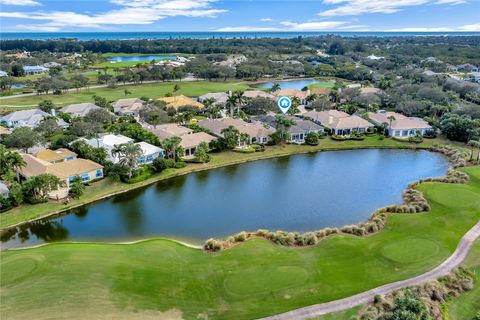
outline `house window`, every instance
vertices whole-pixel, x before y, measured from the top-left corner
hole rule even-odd
[[[407,136],[408,134],[408,130],[403,130],[402,132],[402,136]]]
[[[88,173],[85,173],[81,175],[81,181],[84,181],[82,182],[90,180],[90,177]]]
[[[153,155],[147,155],[147,162],[149,162],[153,161]]]
[[[71,156],[70,156],[65,159],[68,161],[72,160],[75,158]]]
[[[70,176],[69,179],[69,183],[70,183],[76,180],[77,176]]]
[[[97,179],[98,177],[102,177],[103,175],[103,170],[99,169],[96,171],[96,175]]]

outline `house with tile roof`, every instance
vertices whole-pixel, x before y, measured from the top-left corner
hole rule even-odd
[[[208,144],[213,141],[217,138],[213,136],[204,132],[198,132],[196,133],[188,134],[181,136],[182,142],[181,140],[180,145],[184,150],[185,154],[184,155],[185,158],[193,158],[197,147],[203,142],[207,143]]]
[[[100,107],[94,104],[90,103],[80,103],[78,104],[72,104],[67,106],[60,109],[61,112],[70,114],[73,117],[84,117],[92,110],[101,109]]]
[[[408,137],[415,136],[418,134],[423,135],[433,130],[432,126],[422,119],[414,117],[408,117],[399,113],[380,110],[378,113],[368,112],[368,117],[371,122],[378,126],[385,126],[386,129],[389,136],[394,137]]]
[[[31,109],[27,110],[23,110],[12,112],[4,116],[0,117],[0,121],[10,127],[16,128],[26,126],[32,128],[37,127],[44,118],[53,117],[52,115],[43,111],[39,109]],[[56,118],[58,124],[64,128],[68,128],[68,124],[63,120],[59,118]]]
[[[177,95],[179,96],[175,96],[159,98],[158,100],[165,102],[167,108],[173,108],[177,110],[182,107],[191,106],[201,109],[201,108],[205,108],[203,104],[188,97],[183,95]]]
[[[126,99],[120,99],[115,102],[112,106],[114,110],[114,113],[119,116],[131,116],[138,117],[140,112],[144,107],[146,102],[142,100],[137,98],[128,98]]]
[[[290,120],[291,120],[295,123],[286,130],[289,135],[287,142],[291,143],[300,144],[304,144],[306,136],[311,132],[323,133],[324,129],[323,127],[309,120],[304,119],[288,115],[284,116]],[[261,123],[266,126],[267,126],[273,130],[275,130],[276,126],[276,117],[273,115],[261,115],[259,116],[252,117],[253,122]]]
[[[327,111],[317,111],[313,110],[302,114],[302,116],[312,121],[329,129],[332,134],[339,135],[349,135],[355,132],[363,133],[370,128],[374,128],[374,125],[366,120],[356,115],[350,115],[344,112],[332,109]]]
[[[250,144],[254,143],[263,144],[267,144],[271,139],[271,135],[276,131],[272,128],[259,123],[254,122],[250,123],[245,121],[241,119],[233,118],[227,117],[229,118],[215,119],[203,119],[198,122],[198,126],[208,130],[218,137],[223,137],[222,129],[223,130],[231,126],[235,128],[241,133],[248,135],[249,138],[247,143]]]
[[[188,134],[192,134],[194,131],[191,129],[180,125],[176,123],[167,123],[169,124],[165,124],[154,126],[147,125],[145,128],[156,135],[161,141],[174,136],[181,137]]]
[[[90,160],[78,158],[75,153],[68,153],[61,149],[58,154],[53,150],[40,150],[37,154],[41,158],[28,154],[21,154],[22,159],[25,161],[25,166],[19,168],[18,173],[25,178],[28,178],[42,174],[50,174],[56,176],[61,180],[62,184],[60,188],[49,193],[49,197],[53,199],[60,199],[68,196],[70,184],[78,178],[85,183],[103,178],[103,166]],[[55,157],[56,153],[59,156]]]

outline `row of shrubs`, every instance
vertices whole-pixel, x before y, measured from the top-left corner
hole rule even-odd
[[[367,222],[357,225],[348,225],[341,228],[326,228],[316,231],[303,233],[280,231],[271,231],[260,229],[255,232],[249,232],[243,231],[229,237],[224,240],[214,239],[208,239],[204,245],[204,250],[214,252],[229,248],[236,244],[243,242],[251,238],[264,238],[273,242],[274,243],[285,246],[308,246],[317,244],[321,240],[331,235],[338,234],[350,234],[358,236],[364,236],[378,231],[384,228],[387,218],[386,214],[381,212],[377,212],[370,217]]]
[[[334,140],[338,141],[355,140],[363,140],[366,138],[365,134],[359,133],[354,133],[348,136],[334,135],[333,135],[330,137]]]
[[[444,319],[444,310],[443,305],[453,297],[456,297],[472,289],[475,281],[475,275],[472,271],[460,267],[449,274],[436,280],[430,281],[421,285],[395,291],[389,295],[383,296],[377,295],[372,303],[361,310],[358,316],[359,320],[410,319]]]
[[[463,167],[463,166],[467,165],[467,159],[468,155],[466,153],[459,150],[448,145],[436,145],[430,148],[430,150],[434,152],[438,152],[443,154],[452,162],[453,166],[453,168]]]

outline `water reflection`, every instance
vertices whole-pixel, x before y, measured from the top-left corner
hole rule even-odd
[[[21,226],[11,229],[5,231],[1,233],[0,237],[2,242],[6,242],[14,239],[22,243],[28,242],[31,240],[42,240],[42,242],[52,242],[66,240],[69,234],[68,230],[62,225],[61,221],[50,221],[42,221],[34,222],[29,225]]]

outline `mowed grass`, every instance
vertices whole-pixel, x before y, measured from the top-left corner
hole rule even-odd
[[[210,254],[164,239],[154,239],[135,244],[67,243],[50,244],[42,247],[0,253],[1,314],[7,319],[23,319],[35,313],[37,319],[58,318],[84,319],[88,318],[205,319],[248,319],[270,315],[313,304],[343,298],[383,284],[415,276],[433,268],[453,252],[459,240],[480,218],[480,166],[461,169],[471,176],[471,181],[465,185],[434,183],[424,183],[418,187],[432,204],[430,213],[411,215],[390,215],[385,230],[369,237],[357,237],[349,235],[332,236],[312,247],[294,248],[281,247],[262,239],[253,239],[226,251]],[[428,242],[429,253],[423,247]]]
[[[153,83],[134,85],[120,86],[111,89],[106,87],[89,89],[83,89],[78,92],[72,92],[61,95],[39,95],[6,99],[0,99],[0,103],[3,107],[16,106],[34,106],[46,99],[52,100],[57,105],[62,106],[74,103],[89,102],[93,102],[92,95],[98,95],[104,97],[111,101],[123,98],[139,97],[146,96],[150,98],[156,98],[164,96],[168,93],[172,93],[175,85],[177,85],[181,88],[174,94],[177,95],[182,94],[188,96],[195,97],[210,92],[222,92],[240,90],[246,90],[250,88],[247,83],[241,82],[221,82],[199,81],[189,81],[187,82],[169,82]],[[132,93],[125,97],[125,89]]]
[[[114,193],[127,191],[131,189],[141,187],[154,182],[181,174],[185,174],[194,171],[211,169],[222,166],[268,158],[288,155],[309,152],[316,152],[326,150],[361,149],[364,148],[392,148],[396,149],[403,148],[427,148],[435,144],[441,144],[447,142],[441,138],[433,139],[426,139],[422,144],[414,144],[388,139],[379,140],[377,136],[371,136],[362,141],[336,141],[330,138],[322,139],[317,146],[300,145],[292,144],[286,145],[268,146],[264,152],[246,154],[242,153],[230,152],[212,153],[210,162],[206,164],[190,164],[186,167],[181,169],[170,169],[158,174],[156,174],[147,180],[133,184],[117,183],[110,180],[106,179],[93,183],[87,187],[85,192],[80,199],[73,200],[67,205],[53,201],[47,203],[32,205],[24,205],[5,212],[0,215],[0,229],[19,223],[26,220],[37,218],[56,211],[64,211],[76,206],[88,203],[107,195]]]
[[[470,269],[476,273],[476,280],[474,289],[454,299],[447,304],[448,308],[450,320],[473,320],[476,315],[480,312],[480,240],[477,240],[468,257],[463,264],[463,266]]]
[[[335,84],[335,82],[331,80],[327,81],[323,80],[320,82],[319,82],[311,84],[308,86],[310,89],[315,88],[333,88]]]

